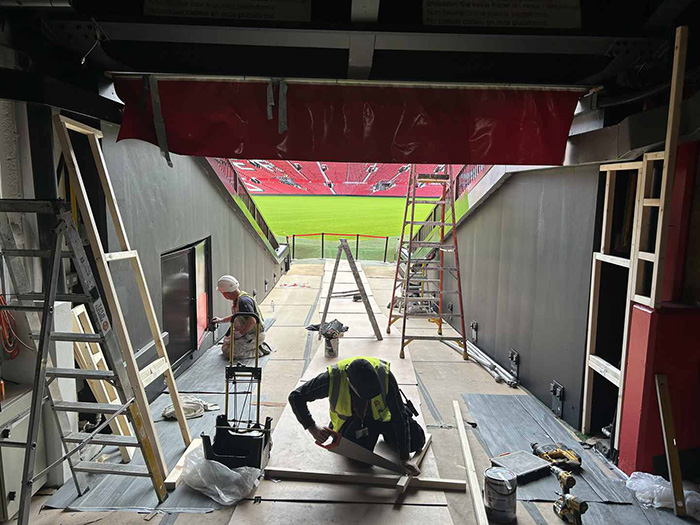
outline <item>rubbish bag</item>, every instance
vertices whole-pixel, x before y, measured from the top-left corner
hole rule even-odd
[[[635,493],[637,499],[644,507],[665,508],[674,509],[674,498],[671,483],[662,477],[642,472],[633,472],[626,484],[627,488]],[[695,519],[700,521],[700,493],[692,490],[684,490],[687,514]]]
[[[190,487],[204,494],[220,504],[226,506],[234,505],[247,496],[257,484],[261,473],[260,469],[251,467],[242,467],[234,469],[230,469],[216,461],[205,459],[202,447],[198,447],[187,456],[182,475],[183,481]]]

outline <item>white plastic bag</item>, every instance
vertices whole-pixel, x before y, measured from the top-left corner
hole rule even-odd
[[[674,509],[674,501],[673,490],[670,483],[662,477],[642,472],[634,472],[626,482],[627,488],[634,492],[637,499],[644,506],[658,508]],[[700,521],[700,493],[690,490],[684,490],[687,514],[695,519]]]
[[[192,488],[204,494],[220,504],[226,506],[236,504],[250,493],[256,484],[260,475],[260,470],[252,467],[241,467],[233,470],[215,461],[205,459],[203,449],[199,447],[187,455],[182,477],[183,481]]]

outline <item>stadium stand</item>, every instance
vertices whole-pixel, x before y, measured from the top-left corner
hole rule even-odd
[[[410,165],[370,163],[353,163],[290,161],[216,159],[216,162],[230,170],[234,170],[252,194],[301,195],[352,195],[405,196],[407,188]],[[460,173],[460,181],[475,184],[491,166],[456,165],[452,168]],[[423,184],[417,191],[418,195],[424,197],[438,197],[441,192],[441,186],[433,184]],[[444,165],[432,164],[417,165],[419,173],[424,174],[444,171]]]

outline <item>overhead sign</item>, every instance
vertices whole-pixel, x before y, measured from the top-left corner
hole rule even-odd
[[[273,21],[311,21],[311,0],[240,0],[233,2],[229,0],[144,0],[144,14],[156,16],[170,16],[204,18],[220,18],[246,20]]]
[[[455,26],[512,28],[581,28],[581,17],[579,0],[423,0],[423,25]]]

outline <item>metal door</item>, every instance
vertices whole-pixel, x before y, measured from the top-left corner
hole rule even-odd
[[[173,367],[177,366],[181,360],[194,351],[196,344],[196,328],[194,324],[196,319],[195,298],[194,250],[190,247],[161,256],[161,266],[163,313],[163,329],[169,333],[169,342],[167,346],[168,355]]]

